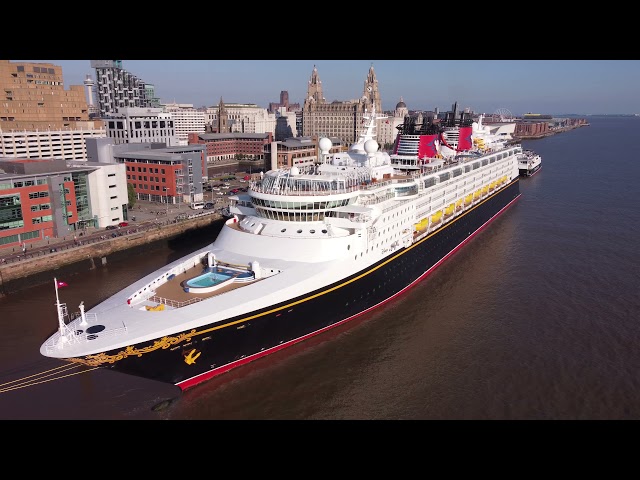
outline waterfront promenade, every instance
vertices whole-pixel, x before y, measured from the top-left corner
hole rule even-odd
[[[191,228],[195,219],[206,217],[216,220],[221,218],[221,209],[228,205],[228,198],[214,200],[215,208],[208,210],[193,210],[186,204],[170,205],[138,200],[130,212],[127,226],[110,229],[90,227],[83,231],[61,237],[53,237],[25,244],[23,249],[19,246],[0,247],[0,268],[5,266],[64,251],[102,242],[109,242],[115,238],[139,236],[141,232],[156,230],[160,227],[171,225],[178,225],[185,229]]]

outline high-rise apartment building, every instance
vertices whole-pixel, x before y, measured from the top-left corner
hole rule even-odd
[[[47,63],[29,63],[0,60],[0,131],[37,130],[59,130],[92,127],[93,123],[89,124],[89,113],[83,85],[75,85],[65,90],[63,80],[62,67]]]
[[[151,107],[151,100],[147,96],[147,89],[144,81],[131,73],[123,69],[121,60],[91,60],[91,67],[95,69],[96,83],[96,91],[98,114],[99,118],[104,118],[109,117],[116,113],[119,108],[130,107]]]

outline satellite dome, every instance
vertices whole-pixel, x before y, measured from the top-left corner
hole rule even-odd
[[[332,143],[330,139],[325,137],[319,140],[319,147],[322,153],[328,153],[332,147]]]
[[[370,139],[365,142],[364,147],[366,153],[370,154],[375,153],[378,149],[379,145],[374,139]]]

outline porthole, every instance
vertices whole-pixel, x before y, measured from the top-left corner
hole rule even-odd
[[[315,230],[313,229],[309,231],[311,232],[309,233],[314,234],[315,232]]]
[[[326,228],[325,230],[324,228],[322,231],[323,234],[326,234],[327,232]]]
[[[286,232],[286,228],[284,228],[281,230],[281,234],[282,233]]]
[[[302,230],[300,229],[298,229],[297,232],[297,233],[301,234],[299,233],[302,233]]]

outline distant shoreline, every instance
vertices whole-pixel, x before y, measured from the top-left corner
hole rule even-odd
[[[582,127],[589,126],[591,124],[585,123],[581,124],[573,125],[565,127],[560,127],[554,130],[546,132],[541,134],[535,135],[513,135],[513,140],[517,141],[539,139],[548,137],[556,134],[561,133]]]

